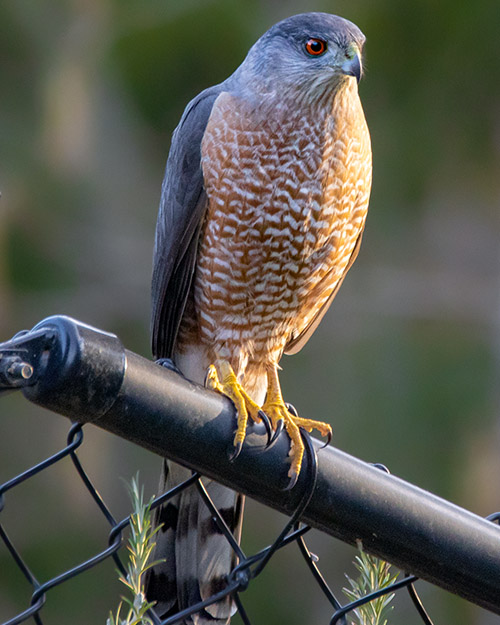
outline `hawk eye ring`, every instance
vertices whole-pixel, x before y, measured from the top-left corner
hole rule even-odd
[[[310,38],[305,45],[305,49],[307,53],[311,56],[319,56],[325,53],[327,49],[327,44],[325,40],[314,38]]]

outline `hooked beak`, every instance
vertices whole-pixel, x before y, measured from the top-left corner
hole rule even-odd
[[[357,48],[353,53],[352,57],[345,60],[341,67],[341,70],[343,74],[356,77],[357,83],[359,83],[362,73],[362,68],[360,54]]]

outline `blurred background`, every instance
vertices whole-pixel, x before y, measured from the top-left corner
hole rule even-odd
[[[374,186],[362,252],[323,323],[301,354],[282,360],[284,395],[303,415],[331,422],[336,446],[363,459],[385,463],[393,473],[483,516],[500,509],[500,398],[498,387],[500,372],[500,57],[498,53],[499,0],[460,2],[453,0],[182,0],[2,0],[0,12],[0,341],[52,314],[63,313],[118,334],[127,347],[149,356],[149,289],[153,238],[160,189],[171,133],[188,101],[202,89],[224,79],[241,63],[249,47],[271,24],[291,14],[312,10],[332,12],[353,20],[366,33],[366,75],[359,86],[374,145]],[[103,548],[108,530],[68,463],[60,463],[7,495],[1,521],[42,582]],[[329,622],[330,608],[302,565],[298,549],[283,550],[242,598],[255,623],[313,624]],[[64,445],[69,422],[28,404],[20,395],[2,399],[0,414],[0,481],[5,481]],[[155,491],[161,460],[90,426],[80,457],[117,518],[130,511],[125,482],[139,470],[148,495]],[[109,562],[50,592],[42,616],[51,625],[103,623],[122,593],[113,564]],[[422,582],[419,591],[437,624],[489,625],[499,618]],[[339,593],[347,573],[352,576],[355,550],[317,532],[310,540],[328,580]],[[5,550],[0,545],[0,621],[27,607],[30,591]],[[265,546],[277,533],[286,519],[249,501],[243,547],[249,550]],[[390,623],[419,624],[405,597],[397,597]]]

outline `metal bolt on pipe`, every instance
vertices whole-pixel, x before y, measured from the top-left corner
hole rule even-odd
[[[235,419],[234,408],[229,400],[190,382],[178,375],[124,348],[118,337],[63,316],[53,316],[42,321],[29,332],[17,334],[11,341],[0,344],[0,392],[19,388],[30,401],[77,421],[93,424],[202,473],[283,513],[291,514],[298,505],[307,485],[307,467],[303,470],[296,486],[290,491],[283,490],[288,483],[286,458],[290,442],[284,433],[266,450],[267,437],[263,425],[251,425],[240,456],[232,463],[230,456]],[[314,493],[303,515],[304,522],[351,544],[360,540],[367,551],[493,612],[500,614],[500,527],[470,512],[332,447],[321,449],[322,442],[313,440],[318,456],[318,476]],[[14,361],[16,374],[11,374]]]

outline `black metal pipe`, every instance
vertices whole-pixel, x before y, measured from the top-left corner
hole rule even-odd
[[[125,349],[118,338],[65,317],[51,317],[38,324],[31,332],[0,346],[0,375],[3,360],[16,358],[32,367],[34,375],[22,382],[24,395],[34,402],[80,422],[90,422],[159,454],[175,460],[284,513],[292,514],[307,486],[307,465],[303,470],[296,486],[290,491],[283,490],[288,481],[286,457],[289,443],[286,434],[281,434],[271,448],[265,449],[267,439],[263,425],[250,427],[241,455],[232,463],[229,459],[235,422],[234,408],[229,400],[190,382],[170,371]],[[361,539],[364,549],[402,568],[500,615],[500,527],[332,447],[321,449],[320,441],[313,441],[318,454],[319,471],[315,492],[303,516],[305,522],[351,544]],[[32,336],[49,336],[45,342],[33,341]]]

